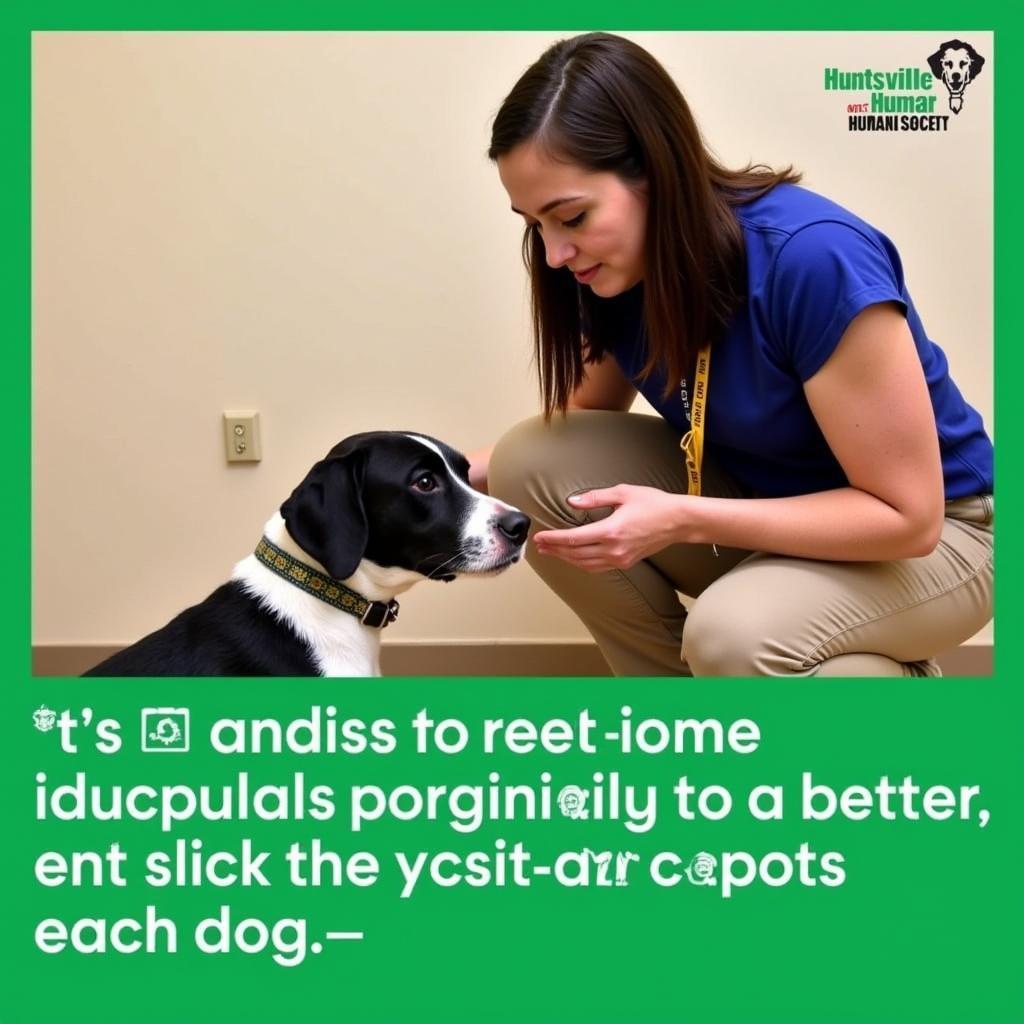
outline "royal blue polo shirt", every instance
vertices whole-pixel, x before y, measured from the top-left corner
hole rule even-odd
[[[726,333],[712,349],[704,449],[734,478],[759,496],[776,497],[813,493],[849,484],[812,414],[802,387],[827,361],[851,321],[864,307],[894,301],[905,314],[924,370],[937,423],[947,500],[993,490],[993,451],[979,413],[966,402],[950,376],[945,354],[927,335],[905,285],[902,263],[894,244],[878,230],[826,198],[794,185],[780,185],[752,203],[734,208],[743,232],[747,270],[747,299],[735,313]],[[642,311],[643,284],[622,295],[601,302],[597,308],[617,321],[614,358],[651,405],[682,433],[690,427],[678,385],[663,399],[665,375],[656,370],[643,382],[638,376],[646,360]]]

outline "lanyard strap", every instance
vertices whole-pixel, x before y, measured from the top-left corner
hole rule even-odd
[[[701,470],[703,455],[705,416],[705,408],[707,399],[710,356],[710,347],[706,346],[699,353],[697,357],[693,401],[690,422],[691,428],[681,440],[680,447],[685,457],[688,480],[688,494],[701,496]]]

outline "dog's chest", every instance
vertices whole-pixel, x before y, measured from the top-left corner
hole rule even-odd
[[[307,643],[314,661],[323,676],[380,676],[379,660],[380,634],[362,625],[355,616],[335,609],[288,586],[292,592],[282,596],[286,599],[277,607],[287,615],[294,631]]]
[[[379,632],[364,627],[354,615],[335,608],[304,592],[268,570],[252,555],[236,566],[235,577],[306,646],[319,673],[325,676],[379,676]]]
[[[346,676],[380,676],[379,657],[380,639],[375,636],[367,636],[365,628],[355,624],[361,634],[347,639],[335,635],[328,638],[319,638],[309,643],[315,660],[322,674],[329,677]]]

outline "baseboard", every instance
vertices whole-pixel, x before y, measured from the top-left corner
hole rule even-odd
[[[37,677],[60,676],[78,676],[101,661],[123,649],[122,645],[52,645],[34,645],[32,649],[32,676]]]
[[[588,642],[505,642],[482,641],[441,643],[399,642],[382,645],[382,673],[391,676],[606,676],[611,675],[596,645]],[[36,645],[32,652],[33,676],[76,676],[118,651],[121,647],[108,645]],[[968,644],[947,652],[937,658],[945,676],[978,677],[991,675],[993,670],[993,649],[991,644]]]

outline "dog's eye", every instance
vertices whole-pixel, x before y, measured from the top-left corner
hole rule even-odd
[[[414,489],[423,493],[428,493],[437,489],[438,485],[438,479],[431,473],[424,473],[415,478],[413,485]]]

